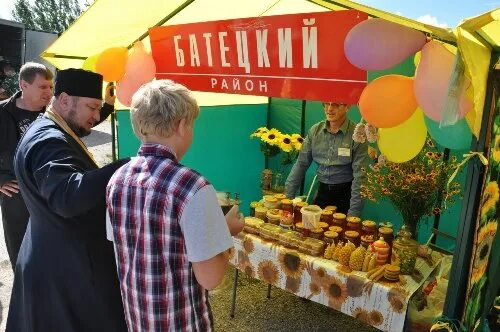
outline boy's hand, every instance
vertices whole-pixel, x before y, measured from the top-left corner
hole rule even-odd
[[[234,205],[225,216],[228,227],[231,235],[233,236],[237,234],[242,230],[243,230],[244,224],[244,219],[243,214],[239,213],[239,207],[238,205]]]

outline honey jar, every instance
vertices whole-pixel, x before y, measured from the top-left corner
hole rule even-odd
[[[371,245],[375,240],[375,237],[372,235],[362,235],[361,238],[361,243],[360,241],[361,246],[365,247],[365,248],[369,249]]]
[[[280,225],[281,214],[281,210],[277,209],[269,209],[266,215],[268,223],[270,223],[276,225]]]
[[[283,211],[287,211],[293,214],[293,205],[292,200],[288,199],[284,198],[286,199],[281,200],[281,208]]]
[[[361,219],[358,217],[352,216],[350,216],[346,218],[347,222],[347,225],[346,230],[349,231],[355,231],[359,233],[361,232]]]
[[[332,226],[339,226],[345,229],[346,225],[346,215],[342,213],[334,213],[332,216]]]
[[[356,246],[359,246],[360,244],[360,237],[359,232],[350,230],[344,232],[344,239],[352,243]]]
[[[267,213],[268,209],[265,207],[261,206],[257,206],[256,208],[255,206],[255,217],[265,221],[267,221]]]
[[[326,223],[330,226],[332,225],[333,219],[333,212],[334,211],[330,210],[323,209],[323,210],[321,213],[320,221]]]
[[[252,201],[250,204],[250,214],[253,218],[255,215],[255,208],[262,205],[260,202],[256,201]]]
[[[295,224],[295,230],[300,233],[303,237],[309,237],[310,233],[310,231],[309,229],[305,229],[302,222],[300,222]]]
[[[337,232],[331,231],[327,231],[325,232],[324,233],[324,241],[329,244],[337,244],[339,240],[339,235]]]
[[[304,207],[308,205],[308,203],[306,202],[297,202],[294,207],[294,223],[302,222],[302,215],[300,210]]]
[[[310,235],[308,235],[312,238],[314,238],[319,240],[323,240],[323,236],[324,230],[321,228],[315,228],[310,230]]]
[[[376,228],[376,224],[374,221],[370,220],[366,220],[362,222],[362,229],[361,234],[364,235],[369,235],[376,236],[377,229]]]
[[[327,231],[329,227],[329,224],[325,223],[327,222],[322,222],[320,221],[318,225],[321,228],[325,231]]]
[[[264,200],[264,206],[269,209],[274,209],[278,208],[278,201],[275,197],[271,196],[266,196]]]
[[[323,209],[326,210],[332,211],[332,213],[335,213],[337,211],[337,207],[335,206],[330,205],[328,206],[327,206]]]
[[[392,228],[384,227],[380,227],[378,231],[378,235],[383,238],[385,242],[387,242],[391,247],[394,239],[393,229]]]

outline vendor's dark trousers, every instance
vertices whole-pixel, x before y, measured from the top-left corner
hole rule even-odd
[[[10,197],[0,193],[0,203],[5,240],[8,254],[13,270],[15,270],[16,263],[18,255],[28,223],[29,217],[29,213],[22,197],[20,193],[14,194]]]
[[[333,205],[337,207],[337,211],[342,213],[347,214],[350,206],[351,190],[351,186],[352,182],[331,185],[322,183],[320,182],[316,196],[314,200],[314,204],[318,205],[323,208],[329,205]]]

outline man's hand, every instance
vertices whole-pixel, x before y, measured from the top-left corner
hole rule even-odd
[[[113,106],[115,102],[116,98],[116,93],[112,93],[114,94],[112,96],[111,93],[112,89],[114,91],[115,87],[113,83],[111,82],[107,84],[105,91],[105,103],[106,103]]]
[[[238,205],[234,205],[225,216],[228,227],[231,235],[233,236],[237,234],[241,231],[243,230],[244,224],[244,219],[243,214],[239,213],[239,207]]]
[[[0,192],[4,194],[9,197],[12,197],[12,194],[16,194],[19,193],[19,187],[16,180],[12,180],[8,182],[7,182],[2,186],[0,188]]]

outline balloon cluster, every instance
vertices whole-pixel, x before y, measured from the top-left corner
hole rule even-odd
[[[459,120],[454,125],[442,126],[443,115],[449,92],[449,86],[455,65],[455,55],[439,42],[428,39],[422,32],[381,19],[373,18],[356,25],[348,34],[345,40],[344,49],[346,57],[354,66],[367,71],[386,70],[400,63],[410,56],[415,55],[416,72],[414,77],[391,74],[379,77],[368,84],[360,96],[359,107],[362,117],[370,124],[378,128],[378,147],[389,161],[401,163],[414,158],[425,144],[427,133],[439,144],[450,149],[465,149],[470,146],[472,137],[468,123],[464,118],[473,108],[473,102],[467,97],[470,81],[466,78],[457,100],[456,115]]]
[[[115,47],[109,48],[98,54],[88,57],[84,62],[82,68],[88,70],[93,71],[102,75],[104,80],[108,82],[117,82],[117,90],[116,95],[121,104],[126,106],[130,106],[133,94],[138,90],[140,86],[154,79],[156,71],[156,67],[152,56],[145,50],[142,42],[138,41],[134,45],[130,51],[124,47]]]

